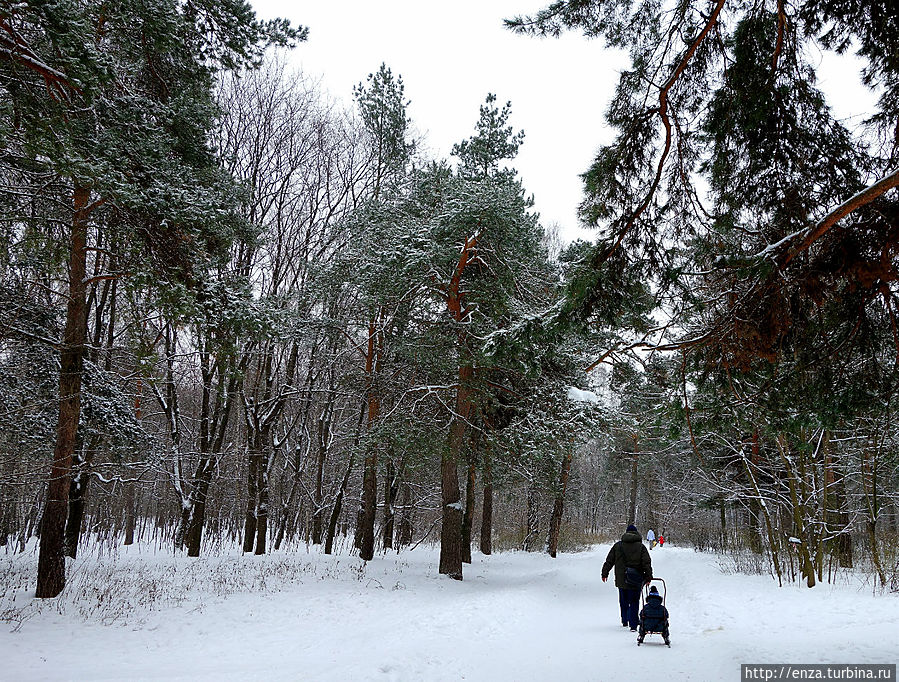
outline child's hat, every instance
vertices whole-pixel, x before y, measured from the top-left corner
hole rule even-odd
[[[650,594],[658,594],[658,592],[656,586],[652,585],[649,590]]]

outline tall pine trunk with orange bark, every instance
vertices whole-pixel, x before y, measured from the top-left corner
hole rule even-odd
[[[65,571],[64,544],[72,461],[81,411],[81,393],[84,351],[87,335],[86,302],[86,271],[90,189],[76,183],[73,193],[73,211],[71,224],[69,258],[69,286],[64,336],[60,357],[59,412],[54,451],[45,506],[42,518],[36,594],[38,598],[56,597],[65,586]]]
[[[360,527],[358,531],[360,538],[359,548],[360,558],[367,561],[373,559],[375,544],[375,524],[377,505],[377,484],[378,444],[369,438],[363,465],[363,482],[361,504],[359,517]],[[381,370],[382,334],[376,323],[380,321],[380,314],[370,322],[366,360],[367,390],[367,423],[369,434],[373,431],[380,414],[381,402],[379,376]]]

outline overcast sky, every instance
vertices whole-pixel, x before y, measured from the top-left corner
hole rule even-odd
[[[619,71],[628,64],[623,56],[603,50],[602,44],[573,34],[557,39],[539,39],[515,35],[503,28],[502,19],[541,8],[544,3],[531,0],[455,0],[449,3],[424,0],[331,0],[327,2],[286,2],[282,0],[252,0],[260,17],[282,16],[310,28],[309,40],[295,48],[291,60],[311,76],[322,76],[322,84],[333,97],[351,102],[352,88],[384,62],[404,80],[410,116],[435,157],[448,158],[452,145],[472,135],[486,93],[495,92],[500,103],[512,101],[512,124],[527,134],[515,164],[528,192],[533,193],[544,224],[558,223],[567,240],[578,234],[576,209],[582,194],[578,175],[586,170],[601,143],[612,138],[602,115],[613,93]]]
[[[413,124],[424,136],[434,158],[447,158],[453,144],[471,135],[487,92],[495,92],[500,103],[512,101],[512,124],[527,134],[515,164],[528,192],[533,193],[544,225],[558,224],[565,240],[592,234],[579,229],[576,212],[583,191],[579,175],[587,169],[600,145],[611,140],[613,133],[605,124],[603,116],[621,71],[629,65],[625,54],[606,50],[601,42],[571,32],[557,39],[541,39],[516,35],[503,28],[503,18],[530,13],[550,3],[546,0],[456,0],[447,3],[428,0],[334,0],[290,3],[285,0],[251,0],[260,18],[280,16],[310,28],[309,40],[295,48],[290,59],[308,75],[320,78],[330,96],[352,104],[352,87],[361,82],[383,62],[403,78]],[[827,58],[818,74],[839,116],[851,116],[869,109],[872,96],[857,85],[857,61]]]

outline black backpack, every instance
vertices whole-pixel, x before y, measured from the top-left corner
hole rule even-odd
[[[644,582],[644,575],[639,569],[632,567],[626,567],[625,572],[625,587],[631,589],[637,589],[641,588]]]

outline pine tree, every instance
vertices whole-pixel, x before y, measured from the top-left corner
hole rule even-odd
[[[379,249],[398,242],[381,232],[378,214],[385,195],[393,190],[404,177],[414,146],[407,140],[409,122],[402,78],[393,76],[392,71],[383,63],[377,72],[369,75],[366,87],[359,83],[354,92],[364,127],[369,137],[372,184],[368,211],[359,214],[367,217],[358,227],[364,234],[360,236],[364,243]],[[385,358],[389,341],[385,336],[392,325],[390,303],[392,297],[384,287],[387,283],[382,272],[373,279],[367,277],[367,295],[364,300],[367,305],[368,328],[363,350],[366,377],[367,429],[372,435],[378,426],[384,397],[382,384]],[[370,437],[363,464],[363,484],[357,531],[357,542],[361,558],[371,560],[374,554],[377,499],[378,446],[377,440]],[[406,279],[399,275],[396,280],[401,289],[406,283]],[[374,266],[374,260],[367,260],[368,266]]]
[[[207,132],[212,120],[211,77],[216,69],[255,61],[268,42],[288,42],[303,36],[283,22],[258,23],[248,5],[238,0],[179,7],[172,3],[152,6],[126,4],[25,2],[0,13],[0,33],[3,43],[0,80],[4,95],[4,119],[18,124],[4,127],[5,145],[19,151],[11,163],[36,165],[67,183],[70,208],[65,246],[68,256],[67,291],[68,306],[60,359],[59,419],[41,535],[37,597],[55,597],[65,586],[63,543],[71,465],[80,415],[87,313],[86,308],[89,237],[102,210],[120,213],[126,218],[117,223],[131,230],[122,242],[143,241],[152,266],[169,278],[192,282],[199,275],[193,266],[228,242],[238,226],[226,178],[207,145]]]
[[[458,464],[463,461],[463,451],[483,380],[477,373],[485,349],[479,339],[507,325],[515,312],[516,285],[527,277],[541,246],[541,235],[536,216],[528,212],[531,205],[513,171],[499,166],[502,160],[515,158],[524,133],[513,134],[507,123],[510,113],[509,103],[501,111],[494,105],[496,97],[490,93],[480,111],[476,134],[453,148],[460,161],[458,172],[443,200],[436,224],[438,243],[446,245],[445,255],[436,259],[437,285],[455,336],[456,388],[446,450],[441,460],[441,491],[442,513],[440,573],[462,580],[462,529],[464,516],[458,477]],[[475,484],[469,475],[469,487]]]
[[[727,469],[739,463],[757,506],[762,484],[753,474],[769,475],[803,542],[803,576],[814,585],[818,522],[808,517],[806,474],[825,433],[848,420],[863,418],[895,391],[894,363],[884,362],[899,346],[894,336],[897,226],[899,214],[895,92],[899,11],[878,3],[803,2],[792,5],[778,1],[732,6],[720,0],[680,4],[670,12],[656,4],[562,0],[530,17],[507,22],[515,30],[547,36],[572,28],[631,51],[632,67],[622,74],[606,120],[619,131],[614,142],[603,147],[586,173],[582,218],[600,229],[600,237],[569,299],[569,315],[609,311],[612,324],[630,326],[615,309],[630,281],[647,281],[662,313],[681,330],[653,344],[659,350],[679,350],[709,412],[694,423],[693,450],[707,427],[727,432],[732,444],[754,441],[753,458],[721,458],[730,463],[717,471],[722,483],[734,482]],[[823,46],[845,51],[854,43],[867,63],[862,74],[867,85],[883,86],[884,95],[861,131],[853,133],[834,117],[815,82],[815,66],[806,55]],[[713,426],[703,418],[714,414],[722,419]]]

